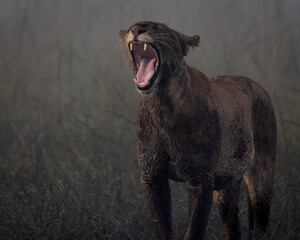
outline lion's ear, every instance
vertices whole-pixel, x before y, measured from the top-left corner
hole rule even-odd
[[[199,46],[200,41],[200,37],[197,35],[191,36],[187,36],[183,34],[179,33],[179,37],[181,41],[181,45],[183,52],[184,56],[186,56],[188,54],[190,46],[191,47],[193,48]]]
[[[124,39],[125,35],[126,37],[127,31],[128,30],[120,30],[119,33],[120,38],[123,39]]]

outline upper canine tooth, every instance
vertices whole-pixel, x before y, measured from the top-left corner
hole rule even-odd
[[[139,84],[138,83],[137,79],[134,78],[134,79],[135,84]]]
[[[148,80],[145,81],[145,86],[149,85],[148,84]]]
[[[145,43],[144,43],[144,50],[145,52],[147,48],[147,44]]]
[[[130,43],[130,49],[132,52],[133,48],[133,43]]]

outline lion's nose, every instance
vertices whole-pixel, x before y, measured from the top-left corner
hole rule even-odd
[[[141,34],[146,32],[147,31],[146,28],[140,27],[142,26],[134,26],[134,28],[133,26],[131,30],[133,34],[133,35],[137,36]]]

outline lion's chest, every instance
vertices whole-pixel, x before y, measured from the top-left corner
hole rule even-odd
[[[174,113],[168,109],[150,109],[139,116],[138,123],[138,134],[142,137],[142,141],[153,142],[149,139],[153,139],[157,142],[162,142],[164,146],[174,145],[175,144],[182,143],[188,140],[194,139],[197,132],[199,132],[200,126],[200,121],[197,116],[188,114],[183,112],[179,112]]]
[[[161,106],[157,108],[152,107],[140,109],[137,130],[137,139],[138,149],[144,154],[152,154],[155,152],[161,152],[168,155],[172,159],[180,158],[193,155],[206,154],[212,151],[212,147],[217,145],[219,140],[218,129],[218,120],[215,113],[207,111],[201,109],[197,111],[196,107],[189,109],[175,109],[171,107]]]

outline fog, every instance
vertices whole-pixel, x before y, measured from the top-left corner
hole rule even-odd
[[[294,239],[300,235],[299,227],[295,224],[300,216],[299,208],[300,170],[300,73],[300,2],[296,0],[251,0],[192,0],[188,1],[100,0],[25,0],[1,0],[0,5],[0,226],[0,239],[154,239],[154,233],[139,182],[139,169],[135,153],[135,126],[139,96],[133,81],[133,73],[128,67],[118,33],[120,29],[126,29],[136,21],[147,20],[162,22],[187,35],[200,35],[200,46],[191,51],[186,58],[187,64],[195,66],[209,76],[229,74],[244,75],[261,84],[270,94],[276,113],[278,128],[278,146],[270,233],[273,239]],[[173,224],[175,239],[183,239],[187,218],[187,196],[184,184],[171,184],[173,200]],[[224,239],[222,224],[213,206],[205,239]],[[240,200],[240,205],[243,236],[247,235],[247,212],[246,196],[244,188]]]

